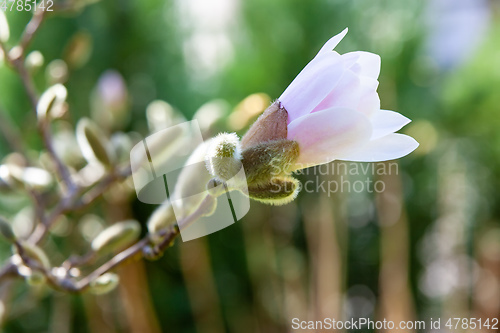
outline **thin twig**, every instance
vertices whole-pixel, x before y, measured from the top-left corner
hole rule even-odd
[[[56,222],[58,218],[71,208],[71,206],[76,199],[79,192],[79,188],[72,188],[61,200],[58,205],[54,208],[50,215],[49,215],[42,220],[42,223],[37,224],[35,229],[28,239],[28,242],[32,244],[38,244],[45,236],[48,232],[50,228]]]
[[[138,259],[144,257],[144,249],[151,246],[150,236],[147,235],[133,245],[119,253],[102,265],[80,280],[75,282],[74,280],[66,278],[58,278],[25,255],[21,244],[16,241],[16,246],[24,264],[39,271],[46,276],[48,284],[55,289],[71,292],[81,292],[86,290],[94,280],[118,266],[135,257]],[[193,213],[178,222],[178,226],[186,226],[205,214],[207,209],[212,205],[214,198],[210,195],[204,198],[204,199]],[[161,242],[153,248],[157,253],[161,253],[172,244],[173,240],[180,234],[180,228],[173,224],[170,228],[165,231]],[[3,279],[16,273],[17,269],[13,263],[9,260],[9,264],[0,271],[0,281]]]
[[[15,54],[11,54],[7,49],[4,44],[0,44],[1,48],[5,54],[7,61],[18,73],[29,100],[34,113],[37,114],[38,96],[34,83],[27,70],[24,61],[25,51],[41,24],[45,15],[46,11],[36,11],[29,23],[27,25],[23,33],[18,49],[14,48],[16,50]],[[49,128],[49,123],[42,120],[39,124],[39,130],[43,140],[44,145],[55,164],[58,174],[66,186],[66,190],[69,191],[76,185],[72,181],[70,173],[67,167],[57,155],[53,146],[53,142]]]
[[[30,21],[29,22],[26,26],[21,37],[21,39],[19,45],[22,49],[24,53],[25,51],[31,42],[35,34],[38,30],[45,16],[48,12],[44,10],[37,10]]]
[[[28,72],[25,67],[24,62],[24,58],[22,53],[18,53],[20,54],[15,54],[16,58],[13,59],[9,56],[6,57],[10,59],[10,62],[14,68],[18,73],[21,80],[23,86],[27,94],[32,108],[36,116],[38,100],[38,96],[36,92],[35,86]]]
[[[116,171],[110,173],[105,177],[94,187],[82,196],[80,200],[76,202],[72,208],[75,210],[80,210],[88,207],[105,192],[115,183],[123,180],[130,176],[132,172],[130,165],[128,165]]]
[[[85,290],[90,284],[94,280],[116,267],[130,258],[137,255],[138,256],[143,257],[143,249],[150,244],[149,236],[146,236],[137,243],[115,256],[107,262],[79,281],[76,285],[76,290],[81,291]],[[180,233],[179,227],[189,226],[188,225],[205,214],[207,210],[213,203],[214,198],[208,194],[193,213],[178,222],[179,228],[176,226],[171,226],[166,233],[162,241],[154,248],[158,253],[162,253]]]
[[[130,166],[128,166],[118,171],[112,171],[84,196],[83,193],[85,188],[75,187],[71,188],[56,206],[42,224],[39,223],[27,241],[36,245],[42,240],[59,217],[65,213],[72,210],[80,210],[87,207],[91,204],[107,190],[114,182],[123,180],[131,174]],[[78,201],[77,199],[83,196],[86,199]]]
[[[76,287],[77,291],[83,291],[88,287],[90,283],[99,277],[112,269],[116,267],[125,261],[136,255],[142,254],[143,247],[149,243],[149,237],[145,237],[135,244],[127,249],[116,255],[111,259],[107,262],[99,267],[91,273],[84,278],[77,282]]]

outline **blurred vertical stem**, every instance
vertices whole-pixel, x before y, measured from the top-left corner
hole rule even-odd
[[[323,318],[342,318],[342,306],[344,277],[343,260],[341,253],[343,252],[339,243],[339,238],[347,238],[347,235],[339,235],[337,232],[343,230],[334,215],[332,202],[341,195],[335,195],[330,198],[331,193],[317,193],[316,197],[312,196],[308,197],[302,206],[305,232],[309,251],[309,260],[312,265],[312,274],[310,280],[310,307],[309,320],[323,320]],[[318,179],[319,182],[324,181],[338,180],[338,175],[322,175]]]
[[[81,296],[86,314],[89,332],[110,333],[114,333],[118,332],[113,321],[109,320],[104,312],[106,309],[109,311],[111,307],[111,297],[113,297],[117,294],[113,292],[108,294],[97,296],[90,294],[85,294]]]
[[[272,207],[257,203],[258,207],[250,209],[247,219],[257,223],[242,223],[245,247],[245,252],[248,257],[248,266],[254,299],[252,315],[253,327],[248,327],[248,332],[273,332],[280,331],[273,318],[269,316],[269,308],[275,309],[275,312],[281,311],[279,307],[278,299],[282,299],[279,294],[279,281],[275,273],[276,271],[275,263],[276,257],[273,238],[271,228],[269,224]]]
[[[305,254],[294,245],[294,235],[298,219],[299,211],[297,203],[293,202],[287,205],[272,208],[273,218],[269,221],[273,228],[275,241],[278,245],[276,249],[278,260],[278,268],[281,279],[279,282],[282,286],[283,327],[288,327],[294,318],[307,318],[308,304],[307,282],[309,275],[307,275]]]
[[[123,267],[118,272],[120,277],[119,292],[119,296],[126,312],[126,316],[130,332],[137,333],[147,332],[150,333],[159,333],[161,330],[151,300],[149,290],[145,267],[143,261],[135,261]],[[133,215],[130,208],[129,196],[113,196],[111,194],[105,204],[106,220],[115,222],[133,219]]]
[[[60,294],[56,294],[52,299],[52,309],[49,332],[66,333],[71,333],[71,327],[72,309],[71,305],[70,300],[66,295]]]
[[[220,308],[220,302],[211,267],[211,262],[207,245],[206,238],[199,238],[185,243],[179,249],[181,267],[189,297],[197,332],[202,333],[216,333],[225,331]]]
[[[467,317],[470,312],[470,304],[469,299],[471,286],[473,281],[472,268],[465,259],[468,259],[466,246],[468,226],[471,218],[471,209],[473,205],[474,185],[468,183],[472,176],[467,174],[468,162],[463,154],[460,142],[451,142],[439,162],[438,169],[439,182],[438,187],[438,205],[439,215],[436,221],[434,238],[439,241],[435,245],[436,261],[440,266],[446,265],[460,273],[455,276],[454,284],[441,295],[435,296],[442,296],[442,317]],[[451,281],[443,274],[439,274],[438,278],[442,280],[433,283],[449,286]]]
[[[380,261],[378,309],[377,318],[395,322],[415,320],[415,315],[411,292],[409,284],[409,258],[410,248],[408,232],[408,222],[403,204],[404,197],[400,175],[388,173],[378,177],[385,185],[385,191],[377,194],[376,199],[380,235],[381,257]],[[385,162],[384,170],[391,170],[389,163],[395,162]],[[383,163],[377,163],[378,168],[382,168]],[[410,333],[415,330],[406,330]]]

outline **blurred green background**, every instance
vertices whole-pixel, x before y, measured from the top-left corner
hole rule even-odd
[[[336,49],[340,53],[361,50],[377,53],[383,58],[379,90],[383,109],[396,110],[414,121],[403,130],[421,144],[415,152],[400,160],[397,174],[375,176],[386,184],[385,192],[301,193],[293,203],[277,208],[252,202],[250,213],[238,223],[203,238],[184,243],[179,239],[159,261],[133,263],[119,269],[120,287],[108,295],[67,295],[44,288],[30,288],[21,279],[3,287],[0,309],[4,332],[292,332],[292,319],[315,320],[361,317],[399,321],[457,317],[498,318],[500,314],[500,135],[500,9],[499,1],[463,0],[342,0],[253,0],[181,0],[101,1],[76,10],[56,11],[47,17],[28,50],[42,53],[44,64],[36,64],[38,54],[32,55],[34,80],[40,93],[58,81],[68,87],[68,114],[54,125],[54,131],[71,136],[77,119],[85,116],[94,118],[108,133],[120,131],[135,139],[151,133],[145,111],[153,100],[163,100],[189,120],[203,106],[221,115],[204,133],[207,138],[223,130],[244,133],[257,114],[284,89],[330,37],[349,27],[349,33]],[[98,227],[132,216],[144,224],[154,207],[136,201],[133,191],[122,197],[115,188],[86,212],[70,213],[44,246],[55,265],[72,253],[83,253],[93,233],[80,225],[91,218]],[[3,133],[13,132],[36,160],[42,147],[34,117],[18,76],[0,61],[0,110]],[[29,199],[21,193],[1,193],[0,214],[15,220],[21,233],[30,227]],[[32,14],[7,11],[11,35],[8,46],[14,46]],[[12,152],[3,134],[0,138],[0,158]],[[66,154],[79,149],[70,139],[59,150]],[[10,256],[10,246],[0,243],[0,259],[4,261]],[[317,168],[299,178],[306,182],[320,174]],[[342,175],[320,175],[323,180],[338,180]],[[169,111],[169,106],[157,104],[157,109]],[[85,1],[74,0],[72,7]]]

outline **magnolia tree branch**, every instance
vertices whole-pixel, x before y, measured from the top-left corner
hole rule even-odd
[[[41,25],[46,14],[46,11],[40,10],[35,13],[23,32],[19,45],[10,50],[1,42],[0,46],[5,55],[7,62],[18,73],[25,91],[27,95],[34,113],[36,116],[39,99],[34,83],[25,66],[25,52],[35,34]],[[54,148],[48,121],[39,121],[39,130],[41,134],[44,145],[51,158],[55,164],[59,176],[63,181],[68,191],[72,191],[75,186],[71,178],[69,170],[57,155]]]
[[[31,42],[34,36],[38,30],[48,12],[44,10],[36,10],[32,18],[26,26],[21,38],[19,45],[22,49],[24,53]]]
[[[155,243],[152,242],[149,234],[131,246],[115,255],[106,262],[81,279],[77,280],[69,275],[69,270],[74,267],[82,266],[95,259],[96,254],[91,252],[79,259],[71,258],[65,261],[61,267],[67,273],[63,276],[55,275],[52,270],[48,269],[29,256],[22,243],[17,241],[14,244],[22,261],[16,263],[15,256],[11,257],[8,262],[0,271],[0,282],[10,277],[21,277],[22,275],[19,271],[20,264],[40,273],[45,277],[49,285],[58,290],[75,293],[84,291],[89,288],[92,282],[104,274],[133,259],[140,259],[145,257],[149,259],[154,259],[159,257],[173,242],[180,233],[179,227],[185,227],[206,214],[210,210],[214,203],[215,198],[208,194],[194,212],[179,221],[177,225],[172,225],[161,232],[161,238],[159,242]]]
[[[95,183],[83,186],[72,175],[69,168],[56,153],[51,128],[50,116],[37,119],[39,132],[47,152],[54,165],[58,180],[62,183],[62,192],[57,203],[52,208],[42,193],[26,185],[26,191],[34,206],[36,224],[33,232],[24,240],[17,239],[12,231],[8,229],[6,238],[13,244],[14,253],[0,269],[0,282],[12,277],[34,279],[39,276],[54,289],[69,292],[81,292],[89,289],[96,280],[105,274],[133,259],[156,259],[172,244],[182,229],[211,211],[216,203],[213,195],[207,195],[192,213],[178,221],[177,225],[171,224],[153,235],[149,234],[118,253],[80,279],[71,269],[86,270],[102,259],[102,254],[93,248],[81,257],[72,255],[59,266],[52,267],[44,252],[38,246],[46,237],[59,218],[67,213],[87,209],[112,186],[129,178],[132,172],[129,164],[122,166],[115,165],[110,166],[108,173]],[[46,11],[37,11],[25,28],[17,46],[9,49],[4,43],[0,43],[0,48],[5,55],[6,62],[19,76],[23,87],[27,95],[34,115],[37,116],[39,101],[39,96],[33,80],[25,65],[25,53],[46,15]],[[17,140],[17,133],[5,131],[6,138],[13,149],[22,155],[30,164],[20,140]]]
[[[50,213],[46,214],[43,200],[38,192],[27,188],[27,193],[32,199],[35,210],[35,214],[39,223],[36,224],[36,228],[27,241],[28,244],[37,244],[42,240],[59,217],[70,210],[82,209],[88,206],[100,196],[115,182],[122,180],[130,175],[130,167],[126,167],[123,171],[113,172],[105,178],[83,199],[77,200],[84,190],[75,184],[67,167],[55,152],[49,120],[38,121],[38,127],[45,147],[51,159],[54,163],[59,177],[65,186],[63,196]],[[34,114],[37,115],[39,99],[33,80],[27,70],[25,64],[25,54],[34,36],[40,27],[47,12],[42,10],[35,12],[22,34],[18,45],[10,49],[2,42],[0,42],[0,50],[4,53],[6,62],[18,73]],[[15,150],[24,155],[24,151],[20,145],[21,141],[14,137],[13,131],[4,131],[7,141]],[[16,266],[11,259],[0,271],[0,278],[18,273]],[[22,245],[16,241],[16,247],[22,255],[23,251]],[[49,281],[55,281],[49,272],[45,272]],[[29,264],[29,258],[25,257],[24,264]],[[35,269],[40,270],[40,266]]]
[[[28,240],[30,243],[37,244],[45,237],[50,229],[61,215],[67,212],[72,211],[82,210],[88,207],[102,195],[112,185],[117,182],[125,180],[131,173],[131,169],[129,165],[119,170],[113,170],[105,177],[86,193],[84,194],[84,188],[78,187],[74,187],[71,191],[66,194],[58,204],[41,224],[38,224],[34,231]]]
[[[163,231],[162,240],[156,245],[152,244],[148,235],[127,249],[114,256],[114,257],[75,284],[75,291],[84,291],[90,284],[94,280],[132,258],[143,258],[144,256],[148,257],[152,254],[159,257],[164,251],[167,248],[172,245],[173,241],[180,233],[180,229],[187,226],[206,214],[210,209],[216,199],[212,195],[207,195],[195,211],[178,222],[178,227],[174,225]]]

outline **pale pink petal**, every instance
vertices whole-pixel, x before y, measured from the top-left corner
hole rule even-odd
[[[380,110],[380,100],[377,91],[378,86],[379,82],[375,79],[367,77],[360,77],[361,84],[360,91],[360,97],[356,109],[361,112],[368,116],[370,116],[375,112]]]
[[[309,166],[327,163],[353,150],[366,143],[371,136],[371,125],[368,118],[361,113],[354,110],[342,108],[332,108],[313,113],[302,117],[289,124],[288,129],[288,139],[299,142],[300,154],[297,164],[302,168]]]
[[[335,52],[330,52],[318,56],[311,61],[298,75],[278,99],[283,104],[289,115],[288,119],[289,123],[298,118],[311,112],[332,90],[340,79],[344,71],[340,55]]]
[[[411,137],[406,135],[395,133],[393,133],[381,138],[371,141],[360,148],[357,149],[338,157],[339,160],[363,162],[375,162],[391,160],[403,157],[415,150],[419,146],[418,142]]]
[[[350,108],[356,110],[361,96],[361,90],[360,92],[361,83],[360,79],[352,71],[346,70],[340,79],[334,87],[329,93],[312,111],[315,112],[334,107]]]
[[[401,114],[396,112],[384,110],[379,110],[373,114],[370,118],[372,125],[373,130],[371,140],[374,140],[395,132],[399,130],[404,126],[412,121]]]
[[[366,76],[375,79],[379,77],[381,65],[381,59],[379,55],[373,53],[361,51],[354,51],[356,52],[351,52],[341,55],[346,65],[349,68],[357,74],[362,76]]]
[[[368,93],[363,95],[360,99],[357,109],[359,111],[370,117],[372,114],[380,110],[380,99],[378,94],[376,91],[372,91]]]
[[[318,53],[318,55],[329,52],[333,51],[335,48],[345,36],[348,32],[348,28],[346,28],[340,33],[331,38],[326,42]]]

